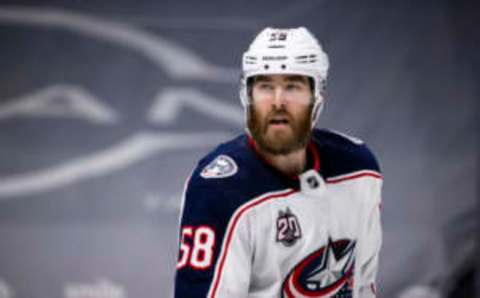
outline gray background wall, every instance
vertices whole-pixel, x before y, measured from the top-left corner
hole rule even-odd
[[[477,258],[478,140],[478,52],[473,47],[478,45],[479,5],[458,1],[266,1],[260,3],[235,1],[0,1],[0,298],[21,297],[106,297],[167,297],[171,296],[176,250],[177,219],[183,182],[198,159],[219,142],[243,132],[243,113],[237,95],[240,60],[253,35],[266,25],[282,27],[305,26],[317,35],[330,57],[331,65],[326,108],[321,116],[319,126],[339,130],[361,138],[377,153],[385,175],[383,221],[385,238],[379,275],[380,297],[413,297],[423,291],[429,297],[477,297],[472,287]]]

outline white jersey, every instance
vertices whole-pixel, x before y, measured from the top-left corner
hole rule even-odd
[[[309,169],[297,177],[286,177],[266,163],[256,154],[253,143],[245,135],[220,146],[200,162],[187,184],[182,211],[179,252],[175,289],[175,297],[263,298],[284,297],[375,297],[375,283],[381,239],[380,210],[382,177],[376,160],[363,143],[325,130],[314,130],[312,141],[308,148]]]

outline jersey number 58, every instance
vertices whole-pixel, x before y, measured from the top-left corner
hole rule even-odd
[[[180,269],[186,266],[199,270],[203,270],[207,269],[212,265],[215,242],[215,233],[213,229],[207,226],[200,226],[196,227],[186,226],[181,229],[181,232],[179,259],[176,268]]]

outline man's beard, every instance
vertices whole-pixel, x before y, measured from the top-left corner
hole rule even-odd
[[[311,136],[311,120],[312,106],[309,106],[306,111],[296,118],[295,118],[283,108],[279,109],[275,108],[272,110],[262,119],[255,109],[253,105],[251,105],[248,111],[248,121],[247,125],[252,136],[260,150],[273,155],[286,155],[290,153],[306,147],[310,140]],[[288,117],[288,124],[292,130],[286,131],[269,132],[269,121],[274,116]]]

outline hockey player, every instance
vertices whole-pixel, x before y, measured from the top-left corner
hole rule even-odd
[[[201,160],[187,182],[182,205],[179,251],[175,283],[175,298],[201,297],[218,298],[327,297],[375,297],[375,284],[381,240],[380,207],[382,178],[375,158],[362,141],[334,132],[313,128],[323,106],[325,83],[329,64],[327,56],[313,35],[303,27],[293,29],[280,29],[266,28],[256,37],[243,57],[243,72],[240,95],[246,113],[247,133],[221,145]]]

